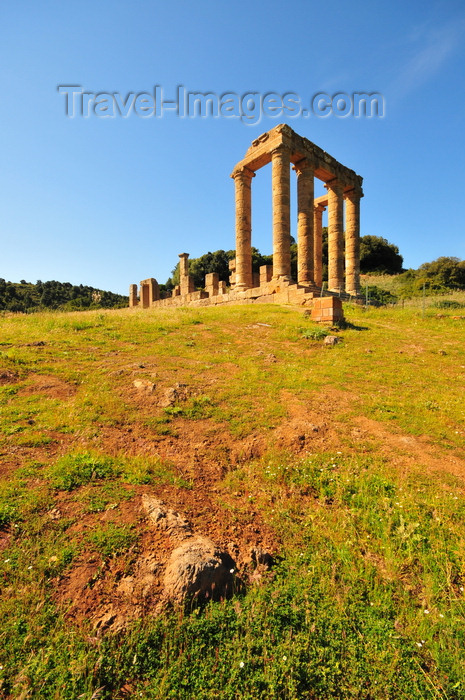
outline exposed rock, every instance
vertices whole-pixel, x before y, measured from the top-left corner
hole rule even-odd
[[[274,559],[272,555],[261,547],[258,546],[251,549],[251,558],[253,562],[257,565],[263,566],[266,569],[270,569],[274,563]]]
[[[158,555],[156,553],[139,557],[135,565],[132,575],[125,576],[118,581],[117,590],[118,593],[131,598],[142,599],[148,597],[156,584],[159,571],[162,566],[158,560]]]
[[[235,562],[229,554],[218,547],[208,538],[197,536],[188,539],[173,551],[165,571],[164,580],[165,597],[173,603],[181,604],[195,601],[205,602],[211,599],[216,600],[233,595]]]
[[[57,520],[61,518],[62,516],[61,511],[57,508],[56,507],[47,512],[48,517],[52,520]]]
[[[184,516],[171,509],[167,508],[163,502],[157,498],[147,494],[142,494],[142,506],[152,523],[168,534],[180,537],[185,537],[191,535],[191,526]]]
[[[16,372],[9,370],[0,370],[0,385],[4,385],[10,383],[14,383],[18,381],[18,376]]]
[[[337,344],[338,343],[342,342],[342,338],[333,335],[329,335],[324,338],[324,341],[323,341],[325,345],[333,346]]]
[[[155,384],[149,380],[134,380],[133,384],[135,388],[142,392],[148,393],[152,393],[155,389]]]
[[[185,401],[189,396],[189,391],[186,384],[177,383],[172,387],[166,389],[163,395],[158,402],[159,406],[164,408],[169,407],[174,405],[180,401]]]

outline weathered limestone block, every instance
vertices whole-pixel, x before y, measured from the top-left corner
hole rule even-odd
[[[262,265],[264,266],[260,266],[259,270],[260,278],[260,286],[264,285],[270,282],[272,278],[273,274],[273,266],[271,265]]]
[[[336,322],[344,320],[342,300],[332,296],[327,297],[322,297],[314,299],[312,308],[311,317],[314,321],[332,324]]]
[[[205,290],[209,296],[217,296],[219,291],[219,277],[218,273],[210,273],[205,276]]]
[[[150,288],[148,283],[141,281],[140,286],[140,305],[144,308],[150,308]]]

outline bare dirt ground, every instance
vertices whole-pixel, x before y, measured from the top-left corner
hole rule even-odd
[[[163,603],[162,573],[175,544],[170,537],[154,528],[141,508],[141,494],[146,493],[156,496],[187,517],[195,533],[209,537],[235,559],[240,579],[249,584],[267,573],[256,569],[252,553],[259,548],[274,555],[279,555],[281,543],[253,505],[253,489],[244,488],[235,492],[229,491],[221,484],[231,465],[239,466],[266,454],[271,449],[297,455],[314,452],[347,450],[347,432],[355,446],[376,443],[377,449],[394,467],[405,473],[420,462],[428,470],[446,472],[465,479],[465,462],[429,443],[428,439],[392,431],[383,423],[364,417],[357,418],[350,427],[334,419],[335,405],[340,413],[341,402],[351,400],[340,392],[336,396],[327,394],[317,410],[309,409],[287,395],[281,397],[288,407],[288,414],[267,437],[258,433],[243,439],[234,439],[225,426],[216,425],[210,420],[190,421],[179,418],[172,422],[178,437],[160,436],[155,440],[152,433],[141,428],[104,429],[103,440],[105,452],[112,453],[159,455],[173,464],[181,477],[192,482],[192,489],[155,485],[131,487],[134,497],[100,514],[80,515],[70,534],[82,533],[95,526],[95,520],[135,525],[142,535],[130,554],[103,562],[99,556],[84,552],[66,575],[57,581],[57,599],[74,621],[80,623],[90,620],[98,633],[108,628],[117,629],[128,621],[146,614],[157,614]],[[64,493],[57,500],[57,507],[66,518],[77,514],[75,502]]]
[[[360,415],[349,423],[340,421],[341,409],[350,408],[352,398],[349,393],[328,389],[315,405],[308,406],[284,390],[279,398],[286,411],[270,431],[253,433],[245,438],[235,438],[226,423],[217,423],[211,419],[191,420],[177,416],[170,422],[171,434],[158,435],[141,421],[134,425],[100,426],[96,447],[110,455],[157,456],[171,465],[177,475],[192,487],[184,488],[162,481],[143,486],[121,485],[128,495],[109,505],[101,512],[87,512],[75,492],[57,492],[53,509],[47,515],[54,520],[66,519],[72,523],[68,530],[70,539],[84,542],[86,534],[110,523],[133,526],[138,534],[136,542],[126,554],[103,559],[98,553],[83,549],[66,572],[54,581],[55,599],[73,623],[91,627],[97,635],[106,630],[121,628],[130,621],[147,614],[157,614],[164,604],[162,578],[167,561],[177,541],[153,525],[141,507],[141,496],[146,493],[155,496],[187,518],[194,533],[208,537],[230,554],[236,563],[238,579],[249,585],[272,573],[256,565],[257,552],[266,552],[274,556],[280,555],[281,541],[254,506],[253,489],[244,484],[236,491],[225,488],[223,481],[230,471],[273,452],[295,455],[316,452],[362,450],[371,443],[396,468],[404,473],[421,462],[426,470],[447,472],[465,481],[465,461],[433,444],[426,436],[414,437],[375,420]],[[10,473],[32,458],[47,463],[68,450],[71,444],[78,448],[80,437],[50,432],[50,444],[36,447],[12,446],[7,461],[0,462],[3,474]],[[54,376],[31,374],[27,385],[18,391],[23,396],[38,394],[63,401],[63,408],[76,395],[76,387]],[[132,383],[139,371],[135,368],[129,381],[122,381],[122,398],[137,407],[141,417],[150,417],[161,398],[161,393],[139,390]],[[15,384],[18,380],[17,373],[4,371],[0,376],[0,384]],[[0,540],[0,548],[8,545],[10,534],[4,531]],[[269,354],[264,360],[274,364],[275,357]]]

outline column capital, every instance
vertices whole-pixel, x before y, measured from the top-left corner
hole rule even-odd
[[[324,186],[328,191],[332,191],[338,194],[342,195],[343,190],[343,186],[341,182],[336,178],[333,179],[325,183]]]
[[[291,152],[289,148],[289,147],[284,144],[280,144],[274,148],[270,151],[272,159],[277,156],[283,156],[287,155],[290,157]]]
[[[323,213],[326,209],[327,207],[328,206],[320,203],[315,203],[314,207],[314,211]]]
[[[232,173],[230,177],[234,179],[238,178],[248,180],[246,179],[250,180],[255,176],[255,172],[245,166],[235,169]]]
[[[354,202],[358,200],[362,197],[364,196],[363,191],[360,187],[355,187],[352,189],[344,192],[343,194],[344,198]]]
[[[315,167],[315,162],[308,158],[303,158],[293,165],[292,168],[299,175],[306,174],[308,175],[313,174]]]

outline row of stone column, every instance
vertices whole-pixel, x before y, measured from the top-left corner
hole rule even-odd
[[[353,295],[359,293],[359,205],[361,193],[355,189],[344,192],[342,184],[334,179],[324,184],[328,191],[328,255],[329,259],[328,280],[328,289],[334,291],[346,290]],[[298,219],[297,226],[298,250],[298,284],[306,286],[322,286],[322,249],[321,238],[322,216],[325,206],[314,202],[314,177],[315,165],[308,159],[303,159],[294,165],[297,176]],[[290,151],[282,145],[271,151],[272,174],[273,258],[273,279],[291,281],[291,268],[290,247],[291,243],[290,208]],[[251,181],[255,174],[250,168],[242,167],[233,174],[235,183],[236,223],[236,289],[249,289],[252,285],[251,220]],[[344,280],[344,234],[343,219],[344,199],[346,203],[345,274]]]

